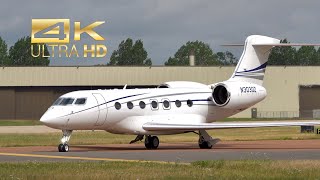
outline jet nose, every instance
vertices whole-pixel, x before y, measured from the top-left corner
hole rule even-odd
[[[40,122],[41,122],[46,125],[48,125],[50,120],[49,119],[47,113],[46,113],[40,118]]]
[[[61,123],[63,122],[59,122],[63,120],[58,118],[57,118],[55,114],[55,111],[49,110],[47,112],[43,114],[44,115],[40,118],[40,122],[41,122],[45,125],[52,128],[58,128]]]
[[[59,109],[49,109],[48,111],[44,113],[42,117],[40,118],[40,122],[41,122],[45,125],[52,128],[59,129],[63,128],[65,127],[67,122],[68,116],[61,114],[61,110]]]

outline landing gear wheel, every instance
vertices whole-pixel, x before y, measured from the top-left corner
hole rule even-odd
[[[148,137],[146,137],[145,142],[145,146],[147,149],[151,149],[152,147],[151,148],[150,138]]]
[[[159,140],[157,136],[153,136],[151,140],[152,140],[152,149],[157,149],[159,145]]]
[[[148,135],[150,136],[146,136],[145,141],[145,147],[148,149],[157,149],[159,145],[159,140],[157,136],[152,136]]]
[[[205,130],[199,130],[199,138],[198,143],[200,148],[203,149],[212,149],[213,145],[219,142],[221,140],[216,138],[215,139],[210,136]]]
[[[64,152],[63,149],[63,144],[59,144],[58,147],[58,151],[60,152]]]
[[[67,144],[59,144],[58,148],[59,152],[68,152],[69,150],[69,145]]]
[[[70,139],[72,132],[72,130],[62,130],[63,134],[63,135],[61,139],[61,144],[58,145],[58,151],[61,152],[67,152],[69,151],[69,147],[68,143]]]
[[[208,141],[205,141],[204,138],[200,137],[198,142],[200,149],[212,149],[213,145]]]
[[[68,152],[69,150],[69,145],[68,144],[64,144],[63,147],[64,152]]]
[[[212,149],[213,146],[212,146],[210,142],[207,142],[205,141],[201,143],[199,141],[199,147],[202,149]]]

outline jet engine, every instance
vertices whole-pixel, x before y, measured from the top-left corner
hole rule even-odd
[[[213,101],[214,101],[216,105],[221,106],[225,106],[230,100],[230,94],[231,96],[230,92],[229,92],[224,84],[219,84],[215,86],[213,90],[212,95]]]
[[[226,81],[224,82],[218,83],[212,86],[212,101],[218,106],[223,108],[234,109],[245,109],[262,100],[266,97],[266,92],[265,88],[259,85],[247,82],[231,81]]]

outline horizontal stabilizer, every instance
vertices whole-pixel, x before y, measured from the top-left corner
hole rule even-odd
[[[277,43],[273,44],[251,44],[254,46],[276,46],[281,47],[285,46],[283,47],[292,46],[320,46],[320,44],[315,44],[299,43]]]
[[[226,47],[231,46],[241,46],[239,47],[246,45],[244,44],[224,44],[220,46],[228,46]]]
[[[302,43],[273,43],[275,44],[269,43],[265,43],[267,44],[252,44],[252,46],[276,46],[280,47],[295,46],[320,46],[320,44],[316,44]],[[238,46],[240,47],[245,45],[243,44],[225,44],[220,46],[234,46],[238,47]]]
[[[186,124],[180,124],[158,123],[147,123],[143,125],[143,129],[150,131],[157,131],[171,130],[192,131],[199,130],[220,129],[241,128],[247,128],[268,127],[272,127],[293,126],[311,126],[320,125],[320,120],[314,120],[312,121],[279,121],[247,122],[220,122],[208,123]]]

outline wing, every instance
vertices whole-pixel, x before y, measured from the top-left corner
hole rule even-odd
[[[188,131],[199,130],[220,129],[241,128],[248,128],[267,127],[271,127],[292,126],[311,126],[320,125],[320,120],[313,120],[311,121],[274,121],[252,122],[220,122],[208,123],[186,124],[180,124],[160,123],[156,123],[150,122],[143,125],[143,129],[151,131],[175,130]]]

